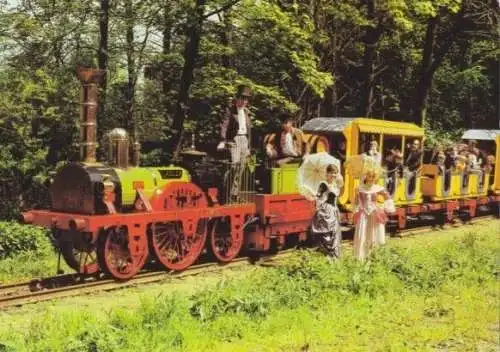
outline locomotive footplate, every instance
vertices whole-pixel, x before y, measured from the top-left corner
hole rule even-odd
[[[115,226],[127,226],[136,236],[144,234],[145,225],[158,222],[182,221],[192,219],[208,219],[246,215],[253,216],[256,212],[255,203],[242,204],[213,207],[208,207],[200,209],[187,209],[145,212],[123,213],[100,215],[88,215],[64,213],[40,210],[35,210],[23,213],[23,219],[24,223],[41,226],[48,229],[75,230],[92,234],[94,242],[100,230]]]

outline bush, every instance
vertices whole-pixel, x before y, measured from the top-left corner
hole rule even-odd
[[[29,252],[49,253],[51,247],[48,230],[33,226],[20,224],[15,222],[0,222],[0,259],[11,258],[18,255]]]
[[[400,296],[410,293],[419,294],[429,294],[438,290],[448,281],[457,280],[482,283],[494,277],[495,267],[495,247],[490,247],[486,239],[468,232],[455,241],[437,246],[410,249],[387,246],[376,250],[366,263],[361,263],[350,257],[346,257],[332,265],[321,256],[303,251],[298,259],[277,268],[254,275],[250,280],[241,280],[229,282],[222,281],[216,288],[203,291],[192,296],[191,316],[204,322],[213,321],[229,314],[243,314],[255,319],[267,317],[273,310],[290,309],[302,306],[320,310],[325,301],[349,299],[355,297],[363,296],[374,298],[389,294]]]

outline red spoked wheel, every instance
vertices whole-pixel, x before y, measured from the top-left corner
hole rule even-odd
[[[97,254],[95,248],[89,251],[76,248],[74,248],[72,243],[70,242],[60,247],[61,254],[68,265],[77,272],[81,274],[86,274],[90,275],[99,272],[99,267],[97,263]]]
[[[129,236],[126,225],[119,227],[111,227],[106,232],[101,235],[100,242],[97,250],[99,265],[105,272],[111,275],[116,279],[125,280],[129,279],[135,275],[144,265],[148,256],[147,244],[145,239],[140,238],[143,236]]]
[[[200,256],[205,244],[207,233],[207,221],[203,219],[187,222],[178,221],[176,222],[156,223],[151,226],[150,245],[153,250],[152,253],[154,258],[166,268],[170,270],[181,271],[192,265]]]
[[[179,271],[185,269],[194,263],[200,256],[205,244],[207,233],[207,219],[199,219],[199,215],[194,212],[183,212],[180,210],[200,210],[208,207],[208,204],[205,193],[196,185],[190,182],[171,182],[151,199],[151,205],[155,211],[170,210],[179,210],[178,221],[157,222],[150,225],[150,232],[149,241],[153,257],[167,269]]]
[[[165,186],[165,188],[153,196],[151,200],[152,208],[157,211],[168,210],[195,209],[206,208],[208,204],[205,194],[197,185],[189,182],[171,182]]]
[[[63,258],[69,267],[73,268],[77,273],[84,274],[93,274],[99,272],[99,267],[97,261],[97,254],[95,246],[92,242],[92,236],[88,233],[83,233],[76,231],[61,231],[56,234],[57,240],[57,246]]]
[[[239,253],[243,245],[243,231],[240,224],[232,224],[230,217],[215,220],[211,229],[209,251],[221,262],[228,262],[234,259]]]

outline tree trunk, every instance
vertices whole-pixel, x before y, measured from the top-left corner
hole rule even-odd
[[[195,67],[196,60],[198,55],[204,17],[203,16],[206,0],[196,0],[196,9],[192,21],[186,30],[187,36],[183,57],[184,57],[184,64],[181,77],[173,124],[173,135],[169,144],[169,150],[173,150],[173,159],[177,160],[182,147],[184,136],[184,124],[189,97],[189,92],[193,79],[193,74]]]
[[[361,99],[359,109],[361,116],[372,116],[372,109],[374,102],[375,69],[374,68],[375,62],[376,46],[383,32],[383,25],[379,22],[376,27],[368,27],[363,38],[364,45],[363,68],[363,83],[361,91]],[[375,0],[369,0],[367,3],[367,16],[369,20],[375,20]]]
[[[466,94],[465,101],[459,107],[460,114],[462,118],[461,119],[464,123],[463,127],[467,129],[474,128],[473,113],[473,95],[471,91],[470,94]],[[469,54],[468,55],[469,50],[470,42],[466,42],[462,44],[459,53],[459,62],[457,66],[462,70],[465,70],[469,67],[471,67],[471,58]]]
[[[435,45],[437,41],[436,36],[438,26],[440,22],[439,16],[429,19],[427,26],[422,61],[420,77],[416,87],[415,104],[413,115],[413,121],[423,127],[426,116],[427,105],[434,75],[436,71],[442,63],[445,57],[451,48],[459,33],[465,29],[464,18],[466,10],[467,2],[464,1],[460,10],[453,18],[453,25],[449,31],[445,34],[444,38],[439,41],[439,45]]]
[[[433,74],[431,70],[435,39],[437,29],[439,21],[437,16],[428,20],[426,31],[424,46],[422,61],[419,80],[417,84],[413,117],[414,122],[421,126],[423,126],[425,119],[427,104],[432,82]]]
[[[126,118],[124,122],[124,128],[128,131],[130,135],[134,135],[135,124],[134,123],[134,109],[135,87],[135,77],[136,73],[134,57],[134,15],[133,0],[126,0],[125,5],[126,38],[126,48],[127,66],[128,80],[125,94],[126,112]]]
[[[107,71],[109,54],[108,53],[108,39],[109,35],[108,31],[109,13],[109,0],[101,0],[100,3],[99,26],[99,34],[100,32],[98,55],[98,63],[99,69]],[[103,122],[105,118],[106,95],[107,91],[107,72],[103,77],[102,82],[100,85],[100,89],[98,113],[98,124]],[[103,128],[97,128],[98,140],[100,140],[103,132]]]

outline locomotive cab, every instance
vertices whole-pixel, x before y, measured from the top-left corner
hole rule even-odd
[[[298,193],[296,181],[297,172],[302,160],[302,155],[295,158],[287,158],[279,153],[280,148],[276,146],[281,142],[280,133],[267,134],[264,138],[263,148],[264,152],[264,162],[259,171],[259,180],[262,185],[260,192],[274,194],[289,194]],[[301,134],[303,154],[323,152],[329,152],[330,146],[327,138],[313,134]],[[275,150],[277,150],[276,154],[268,153],[270,146]]]

